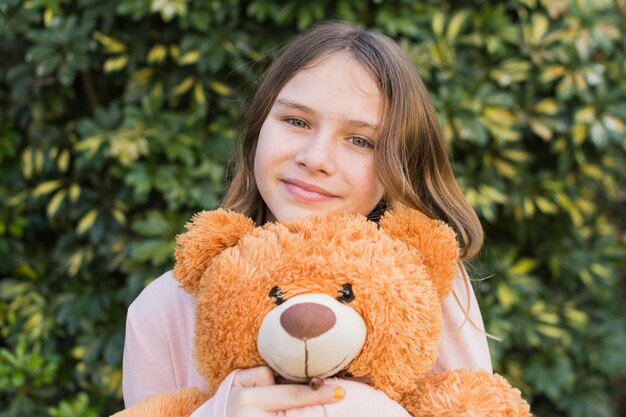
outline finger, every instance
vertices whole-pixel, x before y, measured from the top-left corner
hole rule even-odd
[[[274,385],[275,383],[272,370],[266,366],[260,366],[260,367],[238,370],[233,379],[233,387],[256,387]]]
[[[324,385],[316,391],[305,385],[274,385],[272,386],[259,386],[253,389],[239,390],[238,394],[240,401],[248,406],[271,412],[281,411],[310,406],[333,403],[342,399],[345,395],[345,390],[339,386]]]

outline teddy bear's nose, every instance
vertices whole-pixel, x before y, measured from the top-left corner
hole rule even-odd
[[[306,302],[293,305],[287,309],[281,314],[280,323],[287,333],[296,338],[303,340],[314,338],[323,334],[332,328],[336,322],[336,317],[333,311],[329,308],[323,305],[316,303]]]

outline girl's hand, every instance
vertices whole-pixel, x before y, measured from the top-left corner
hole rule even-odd
[[[268,367],[258,367],[239,371],[235,374],[227,406],[226,415],[230,417],[265,416],[274,416],[285,415],[285,411],[292,410],[296,413],[288,414],[302,416],[325,415],[322,405],[338,402],[344,397],[344,389],[337,385],[323,385],[319,390],[314,390],[305,385],[276,385],[272,372]]]

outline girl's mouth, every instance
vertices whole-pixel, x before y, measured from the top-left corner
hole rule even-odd
[[[307,202],[320,202],[329,200],[338,197],[329,191],[315,185],[294,179],[289,178],[287,179],[283,179],[282,182],[287,190],[295,199]]]

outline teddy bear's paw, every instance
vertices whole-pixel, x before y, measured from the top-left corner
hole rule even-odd
[[[185,388],[171,393],[166,393],[150,396],[131,407],[115,414],[110,417],[188,417],[202,404],[208,400],[208,395],[196,388]]]
[[[417,390],[403,398],[402,403],[409,413],[415,417],[524,417],[531,416],[529,405],[522,399],[520,391],[509,384],[502,376],[482,371],[462,370],[453,370],[431,375],[423,379]]]

